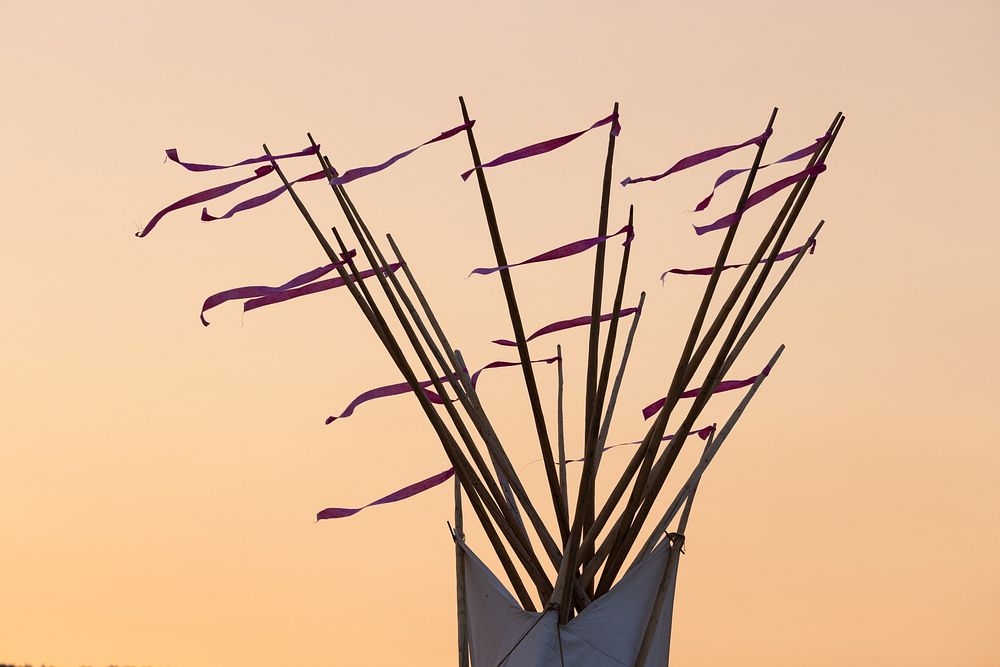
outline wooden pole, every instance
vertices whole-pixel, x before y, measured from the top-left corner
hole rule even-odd
[[[646,556],[666,529],[676,510],[687,494],[699,482],[701,477],[743,414],[764,380],[765,376],[759,376],[750,387],[719,432],[713,433],[709,440],[702,458],[683,487],[678,493],[670,507],[638,554],[632,566]],[[768,363],[773,370],[785,348],[781,344]]]
[[[516,535],[529,558],[535,558],[522,522],[507,488],[502,490],[494,480],[463,421],[437,377],[437,372],[429,360],[396,298],[397,293],[404,302],[411,317],[459,398],[463,398],[463,391],[453,371],[438,349],[408,297],[393,272],[385,271],[386,276],[380,271],[376,275],[396,316],[436,389],[444,400],[446,410],[453,421],[501,512],[511,524],[511,531]],[[350,198],[343,187],[334,186],[334,192],[365,254],[372,266],[386,267],[388,263]],[[477,413],[466,401],[462,403],[476,423]],[[332,168],[328,161],[320,158],[328,174],[332,177]],[[533,574],[533,578],[540,586],[541,579]],[[547,587],[541,587],[540,591],[547,591]],[[538,563],[536,567],[540,571],[542,566]]]
[[[634,338],[639,322],[646,294],[645,292],[641,292],[636,311],[633,318],[623,351],[622,356],[603,417],[601,429],[595,454],[596,466],[600,464],[606,444],[611,422],[631,350]]]
[[[683,533],[679,532],[673,538],[669,547],[670,551],[664,571],[660,581],[643,636],[635,663],[635,667],[645,667],[652,645],[652,641],[660,620],[661,610],[669,597],[669,606],[672,610],[680,556],[683,552],[685,537]],[[668,634],[667,645],[669,649],[669,636]]]
[[[563,360],[561,346],[557,344],[557,367],[558,379],[557,402],[557,426],[558,466],[560,491],[567,508],[569,503],[568,494],[567,467],[565,444],[564,419],[564,385]]]
[[[552,585],[547,578],[527,536],[522,533],[488,467],[441,382],[394,295],[385,277],[380,270],[375,275],[388,299],[396,317],[425,370],[430,376],[435,389],[443,399],[445,409],[453,421],[485,484],[481,489],[485,506],[491,514],[538,590],[541,599],[545,599],[551,594]],[[372,256],[355,223],[352,227],[372,266],[381,266]],[[334,227],[334,233],[344,254],[348,253],[346,246]],[[368,289],[363,281],[358,281],[362,290]],[[418,394],[426,399],[424,392],[420,389]]]
[[[592,417],[589,421],[590,432],[586,435],[592,459],[592,470],[588,480],[588,487],[584,510],[584,520],[582,533],[586,533],[594,522],[596,482],[601,458],[599,442],[601,416],[610,376],[620,317],[619,313],[622,307],[630,256],[631,244],[624,247],[621,263],[620,271],[604,352],[601,363],[600,374],[595,392]],[[587,548],[581,552],[580,562],[586,562],[593,554],[593,548]],[[629,205],[629,225],[634,225],[633,206]],[[588,588],[588,594],[593,595],[593,590]],[[589,448],[585,445],[585,451]]]
[[[514,521],[526,535],[525,529],[507,478],[499,468],[495,456],[496,449],[502,450],[495,432],[489,424],[477,401],[470,401],[460,381],[461,369],[457,367],[454,353],[439,326],[435,325],[436,330],[444,341],[448,358],[444,356],[428,330],[402,285],[394,273],[388,272],[388,281],[398,295],[429,349],[485,442],[493,460],[497,481]],[[349,218],[353,218],[357,225],[364,235],[363,245],[369,245],[381,266],[387,266],[388,262],[344,187],[334,187],[342,206],[346,204],[345,215],[350,211]],[[405,272],[412,278],[409,268],[403,263]],[[432,377],[436,375],[432,366],[429,370]],[[467,432],[463,423],[458,430]],[[324,159],[320,158],[326,167],[330,166]],[[463,440],[468,439],[463,434]],[[425,310],[429,311],[429,305]]]
[[[671,550],[665,570],[655,598],[640,647],[636,662],[636,667],[644,667],[652,646],[652,642],[661,619],[663,608],[669,609],[670,613],[666,621],[668,625],[666,632],[667,660],[665,667],[669,664],[670,635],[672,628],[673,605],[676,591],[677,577],[680,556],[684,553],[684,545],[686,541],[686,530],[697,488],[697,480],[692,487],[686,501],[678,527],[677,533],[671,536]]]
[[[457,613],[458,635],[458,667],[469,667],[470,663],[468,635],[468,621],[467,600],[465,576],[465,554],[458,541],[465,541],[463,522],[462,501],[461,495],[462,491],[460,482],[456,476],[454,486],[455,508],[455,532]]]
[[[603,402],[603,396],[599,396],[598,388],[600,335],[606,251],[606,242],[600,242],[597,247],[595,257],[591,317],[589,328],[584,430],[584,463],[576,512],[583,512],[583,532],[593,521],[593,491],[597,472],[593,462],[597,438],[599,417]],[[607,234],[614,155],[616,139],[614,122],[610,131],[603,178],[597,235],[602,237]],[[618,303],[622,292],[631,244],[625,246],[618,292]],[[616,306],[608,337],[606,350],[613,350],[613,332],[617,325],[617,311],[620,306]],[[633,220],[633,207],[629,207],[629,225]],[[616,101],[613,113],[617,117],[619,105]]]
[[[722,378],[721,372],[742,326],[774,263],[776,257],[810,193],[817,177],[813,175],[797,185],[789,198],[798,195],[790,211],[786,205],[764,237],[709,331],[692,358],[692,366],[697,365],[707,352],[754,270],[759,265],[763,254],[777,234],[777,239],[743,305],[738,312],[702,387],[678,433],[656,463],[640,496],[641,502],[633,514],[623,513],[618,524],[627,530],[616,531],[616,545],[612,550],[597,590],[599,594],[610,587],[655,500],[697,416],[710,398],[715,386]],[[831,139],[813,159],[824,162],[836,138],[844,118],[838,114]]]
[[[773,288],[750,323],[733,348],[723,367],[723,376],[728,371],[777,298],[780,293],[795,271],[797,267],[808,251],[810,244],[814,242],[825,221],[821,220],[810,235],[800,251],[792,260],[777,283]]]
[[[600,334],[600,322],[604,282],[604,268],[606,248],[605,241],[597,245],[595,263],[591,317],[589,334],[584,431],[584,458],[579,487],[567,549],[564,554],[564,560],[568,560],[567,567],[560,569],[560,575],[575,580],[577,575],[577,563],[580,553],[580,542],[587,520],[586,509],[594,487],[594,449],[596,445],[598,415],[597,396],[598,354]],[[610,131],[602,189],[602,197],[599,219],[598,236],[607,235],[607,227],[615,143],[615,124]],[[559,605],[560,623],[568,622],[572,609],[570,602],[572,585],[564,585],[561,590],[561,596],[557,601]],[[614,106],[614,114],[618,113],[618,102]],[[627,257],[630,245],[624,250]]]
[[[687,368],[682,386],[686,386],[690,381],[708,346],[714,339],[733,306],[749,279],[749,272],[756,267],[756,263],[751,263],[741,276],[737,284],[733,289],[727,302],[720,310],[715,321],[696,352],[692,356]],[[613,509],[638,465],[637,461],[641,452],[637,452],[619,483],[615,488],[604,508],[595,521],[596,526],[603,527],[603,523],[607,521]],[[788,214],[802,187],[802,183],[798,183],[793,189],[779,213],[776,217],[771,229],[762,241],[755,256],[758,261],[769,244],[774,232]],[[687,435],[681,427],[665,453],[675,457],[675,451],[683,442]],[[658,418],[665,420],[677,399],[668,395],[668,399]],[[659,425],[657,421],[647,434],[647,438],[651,438]],[[830,130],[834,130],[842,117],[838,113]],[[611,534],[614,538],[618,539],[621,533],[614,529]],[[592,531],[590,538],[596,539],[598,531]],[[626,525],[626,521],[619,518],[618,526]],[[649,444],[644,440],[642,450]],[[816,159],[815,155],[809,164],[813,164]],[[634,518],[634,514],[628,514],[629,518]],[[827,143],[826,150],[832,142]],[[661,457],[658,466],[663,462]]]
[[[556,567],[561,559],[561,552],[536,510],[506,452],[501,445],[473,386],[467,367],[459,351],[452,348],[409,266],[390,234],[386,236],[397,259],[402,265],[402,270],[445,349],[454,360],[453,365],[465,391],[459,397],[469,400],[473,407],[471,413],[478,413],[481,423],[477,423],[495,465],[499,465],[498,475],[502,473],[511,486],[516,497],[523,507],[545,548]]]
[[[721,246],[711,275],[707,283],[701,302],[694,318],[668,390],[665,404],[654,422],[649,435],[640,447],[643,457],[632,491],[622,513],[622,524],[628,526],[639,506],[646,483],[673,407],[686,387],[684,381],[690,364],[691,356],[696,344],[730,249],[734,240],[746,202],[750,195],[767,143],[766,137],[758,146],[755,157],[736,208],[737,222],[730,226]],[[620,550],[624,535],[616,532],[612,554],[613,558]],[[772,128],[778,109],[774,107],[767,125],[767,131]]]
[[[456,391],[483,437],[497,470],[498,476],[505,475],[511,482],[514,493],[521,502],[555,568],[559,567],[562,558],[562,554],[533,505],[506,453],[500,444],[472,385],[468,369],[459,351],[452,349],[432,312],[428,303],[395,243],[389,235],[389,242],[402,265],[407,278],[451,358],[461,387],[456,387]],[[573,589],[574,600],[581,609],[591,602],[585,590],[577,582]],[[519,514],[514,514],[525,542],[530,547],[524,525]],[[419,317],[403,291],[403,296],[413,316],[419,323]],[[451,378],[453,385],[456,379]]]
[[[565,541],[569,534],[568,509],[562,502],[552,450],[526,341],[522,322],[509,270],[505,268],[499,271],[516,342],[540,448],[561,537]],[[487,222],[498,266],[504,266],[508,264],[492,200],[484,173],[472,126],[466,130]],[[459,100],[463,117],[467,124],[470,120],[464,100],[461,96]]]
[[[352,261],[348,261],[354,275],[348,273],[341,265],[336,268],[351,294],[409,385],[438,436],[467,493],[471,504],[507,575],[522,606],[527,610],[534,610],[535,606],[490,519],[481,498],[487,495],[480,481],[422,390],[410,366],[370,296],[363,281],[357,279],[357,272]],[[298,209],[316,236],[331,262],[337,262],[337,256],[276,162],[272,159],[271,164],[288,191]],[[266,154],[271,155],[265,144],[264,149]]]

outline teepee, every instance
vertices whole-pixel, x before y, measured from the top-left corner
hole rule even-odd
[[[646,295],[641,293],[635,306],[624,306],[630,254],[634,238],[634,210],[629,206],[627,226],[609,232],[615,146],[621,129],[618,109],[583,130],[520,148],[483,163],[465,101],[460,98],[462,123],[379,164],[338,172],[310,134],[308,147],[293,153],[262,155],[225,165],[185,162],[173,148],[167,158],[195,173],[252,166],[253,175],[189,195],[162,210],[136,235],[145,237],[168,212],[209,202],[274,173],[281,182],[277,188],[243,201],[219,217],[202,210],[202,220],[223,220],[288,194],[330,261],[276,286],[238,287],[207,297],[201,314],[228,301],[241,300],[245,311],[345,286],[405,381],[364,391],[333,420],[350,417],[360,404],[393,395],[413,394],[451,463],[450,468],[366,505],[397,502],[454,479],[455,515],[452,533],[455,543],[460,667],[668,665],[674,595],[690,512],[702,477],[784,350],[779,346],[761,372],[749,378],[727,379],[727,375],[804,257],[814,250],[822,220],[798,248],[785,245],[820,174],[845,118],[838,113],[825,133],[806,147],[765,164],[764,155],[778,109],[773,110],[764,131],[751,139],[685,156],[660,174],[622,180],[621,187],[654,182],[743,148],[755,149],[752,167],[722,172],[711,191],[740,176],[744,186],[735,210],[695,231],[722,237],[714,265],[696,269],[670,269],[666,274],[705,276],[705,289],[663,396],[642,410],[650,426],[641,441],[608,446],[608,436]],[[516,349],[516,360],[494,361],[472,372],[450,341],[393,236],[378,240],[345,189],[350,182],[377,173],[424,146],[465,134],[471,155],[471,167],[460,176],[476,179],[497,266],[474,269],[475,275],[498,275],[515,339],[493,342]],[[488,169],[551,152],[589,132],[607,127],[608,137],[596,236],[573,241],[516,263],[508,259],[487,178]],[[594,250],[591,314],[554,322],[526,336],[513,279],[519,266],[556,260]],[[520,368],[545,473],[547,493],[531,497],[476,392],[480,374],[505,366]],[[574,327],[588,327],[583,458],[568,461],[564,431],[562,350],[550,358],[532,358],[529,341]],[[746,210],[781,193],[785,201],[746,262],[726,263]],[[326,182],[337,201],[354,241],[334,227],[330,241],[295,189],[310,181]],[[627,444],[636,449],[606,498],[598,498],[596,485],[604,451]],[[559,379],[555,444],[550,436],[553,415],[545,413],[536,380],[536,365],[555,363]],[[487,541],[475,549],[492,549],[507,584],[484,564],[464,536],[463,504],[472,509]],[[730,417],[720,425],[696,425],[715,393],[747,389]],[[755,180],[765,166],[804,161],[804,169],[754,190]],[[280,165],[289,159],[316,158],[318,170],[290,181]],[[686,474],[675,466],[683,446],[703,441],[701,458]],[[683,480],[663,515],[653,512],[669,477]],[[319,512],[317,519],[344,518],[365,509],[332,507]],[[609,252],[622,240],[617,277],[606,277]],[[730,269],[739,274],[728,294],[720,290],[720,275]],[[567,465],[582,463],[578,488],[569,488]],[[607,282],[615,287],[610,311],[605,312],[604,293]],[[548,526],[538,510],[542,505],[556,517]],[[709,206],[711,194],[695,210]]]

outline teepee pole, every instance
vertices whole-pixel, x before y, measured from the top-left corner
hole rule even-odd
[[[652,642],[662,617],[662,609],[671,610],[667,616],[666,641],[667,653],[664,667],[669,667],[670,634],[672,629],[672,611],[676,592],[677,578],[680,557],[684,552],[684,546],[686,539],[686,529],[698,486],[698,479],[691,488],[686,500],[676,534],[672,536],[671,549],[662,579],[652,606],[635,665],[639,667],[644,667],[652,646]],[[713,433],[709,436],[708,449],[712,446]]]
[[[713,433],[706,446],[703,456],[674,500],[634,560],[632,567],[648,554],[665,531],[680,504],[690,491],[696,487],[705,471],[721,448],[728,436],[734,428],[763,382],[765,378],[762,374],[753,383],[718,433]],[[781,344],[768,363],[769,367],[774,368],[785,348]]]
[[[638,528],[628,523],[635,523],[636,513],[647,514],[651,502],[646,496],[649,489],[659,489],[687,436],[685,429],[691,427],[694,418],[711,396],[712,387],[721,377],[711,382],[714,370],[709,372],[702,389],[705,398],[696,399],[683,426],[652,469],[642,493],[632,495],[641,499],[639,505],[631,512],[626,508],[612,533],[616,542],[614,562],[609,559],[610,567],[606,567],[602,579],[608,587],[611,582],[607,577],[621,565],[627,552],[621,551],[624,543],[634,541]],[[812,176],[794,187],[772,225],[761,241],[753,258],[744,270],[697,349],[691,357],[680,386],[687,386],[743,291],[766,250],[786,217],[793,223],[817,176]],[[836,129],[842,118],[838,112],[830,128],[834,135],[821,152],[813,155],[810,166],[825,158],[836,136]],[[666,419],[676,403],[678,396],[669,396],[658,417]],[[761,273],[765,275],[770,269],[776,250],[764,265]],[[626,534],[616,528],[626,526]],[[731,339],[726,346],[733,344]],[[653,484],[651,477],[657,480]]]
[[[400,297],[406,297],[393,271],[379,271],[375,275],[383,290],[397,319],[435,388],[444,401],[445,410],[452,420],[498,507],[529,558],[534,558],[529,540],[512,507],[508,504],[502,491],[495,481],[472,436],[450,398],[442,381],[437,378],[438,373],[409,322],[393,288],[400,291]],[[371,243],[372,239],[363,221],[342,187],[336,187],[335,191],[344,209],[345,214],[365,255],[372,266],[382,268],[388,264],[376,245]],[[442,370],[461,394],[457,380],[438,350],[433,346]],[[410,302],[410,312],[415,318],[414,323],[428,341],[434,343]]]
[[[595,457],[596,465],[600,464],[606,444],[611,422],[626,369],[634,338],[641,315],[646,293],[641,291],[636,311],[633,318],[622,354],[619,367],[612,388],[604,414]]]
[[[420,333],[428,349],[434,357],[449,383],[487,445],[487,449],[492,452],[500,447],[494,431],[486,427],[480,413],[468,398],[458,376],[461,371],[445,358],[394,272],[386,271],[386,278],[392,289],[387,291],[391,303],[395,303],[393,292],[398,295],[410,317]],[[498,493],[491,489],[506,505],[499,505],[511,516],[507,519],[522,533],[523,542],[530,546],[525,528],[506,477],[498,466],[495,457],[491,455],[497,476]],[[343,186],[336,189],[365,238],[359,238],[363,248],[369,246],[381,266],[387,266],[388,262]],[[468,430],[453,404],[445,395],[441,395],[445,400],[445,408],[455,423],[462,438],[477,464],[481,469],[486,467],[484,462],[480,464],[481,457]],[[429,360],[424,366],[432,378],[438,375]],[[395,304],[399,321],[406,327],[405,317]],[[481,470],[488,485],[492,487],[492,475]],[[497,447],[489,446],[496,441]]]
[[[814,242],[825,222],[821,220],[808,238],[802,248],[792,260],[780,279],[773,288],[744,332],[733,348],[723,367],[723,375],[726,374],[781,292],[794,273],[797,267],[808,251],[810,244]]]
[[[540,449],[561,538],[564,542],[569,535],[568,507],[562,502],[552,449],[545,423],[544,412],[542,408],[519,309],[509,270],[503,267],[499,272],[515,338]],[[470,126],[466,131],[491,240],[498,266],[504,266],[508,264],[495,212],[472,127]],[[461,96],[459,100],[463,117],[466,123],[471,122],[464,100]]]
[[[589,422],[590,432],[587,437],[591,453],[592,467],[584,512],[584,522],[581,534],[586,533],[594,522],[596,483],[601,457],[599,452],[601,415],[606,395],[617,338],[617,333],[623,301],[630,256],[631,244],[625,246],[621,261],[619,277],[613,305],[599,377],[595,392],[592,418]],[[585,563],[593,554],[593,549],[589,548],[581,552],[580,560]],[[630,205],[628,223],[631,227],[634,223],[634,207]],[[592,595],[593,591],[588,588],[588,593]]]
[[[564,384],[563,361],[561,346],[557,344],[557,372],[558,378],[557,401],[557,429],[558,467],[560,491],[564,502],[567,507],[569,503],[568,494],[567,467],[565,444],[564,413]]]
[[[485,411],[472,384],[468,369],[459,351],[452,348],[403,255],[391,236],[386,235],[396,259],[401,263],[405,276],[445,350],[453,360],[452,364],[464,390],[459,396],[463,403],[468,400],[470,404],[467,408],[474,419],[480,419],[476,424],[485,442],[498,473],[510,486],[516,498],[523,508],[550,558],[556,567],[561,559],[561,552],[535,508],[506,452],[500,443]]]
[[[452,435],[428,400],[401,349],[394,339],[363,281],[359,279],[353,261],[347,260],[353,274],[348,273],[343,266],[338,266],[337,271],[354,299],[409,385],[435,431],[466,490],[472,506],[511,583],[520,602],[526,610],[535,610],[534,604],[491,521],[481,498],[488,497],[487,492],[459,448]],[[271,164],[289,193],[298,209],[317,238],[331,262],[337,262],[337,255],[325,237],[283,173],[276,161],[272,159]],[[265,154],[270,155],[266,145],[264,145]],[[498,521],[498,526],[503,530],[504,524]],[[517,549],[508,536],[511,547]]]
[[[465,574],[465,554],[459,542],[465,539],[463,522],[462,499],[462,490],[460,482],[456,476],[454,481],[455,525],[455,530],[457,618],[458,667],[469,667],[470,663],[468,635],[468,613]]]
[[[698,340],[725,263],[739,227],[739,219],[729,227],[720,248],[713,270],[706,285],[704,293],[694,318],[667,392],[666,401],[650,430],[649,436],[640,447],[643,457],[630,495],[622,512],[621,525],[629,525],[642,500],[642,496],[672,410],[686,386],[685,379],[692,364],[692,353]],[[766,136],[759,144],[735,211],[741,217],[750,194],[768,141]],[[611,553],[612,563],[621,551],[624,535],[617,531]],[[767,126],[767,131],[772,129],[778,109],[773,108]]]
[[[651,464],[664,432],[669,414],[669,397],[678,397],[683,389],[676,388],[680,384],[679,377],[688,368],[688,357],[704,317],[703,313],[700,318],[696,316],[673,377],[667,403],[661,411],[626,467],[587,534],[581,542],[589,547],[594,543],[638,472],[646,471],[646,475],[637,480],[623,514],[629,515],[629,507],[638,505],[642,487],[639,483],[647,477]],[[703,299],[704,308],[700,307],[698,311],[707,310],[706,301],[710,301],[722,266],[725,262],[737,225],[733,225],[728,230]],[[760,144],[736,210],[742,211],[760,164],[763,150],[766,144],[766,140]],[[769,120],[768,127],[772,126],[777,109],[774,109]],[[615,540],[617,531],[613,531],[607,538]]]
[[[430,376],[435,389],[443,399],[445,409],[453,421],[481,476],[480,482],[485,484],[483,500],[486,508],[490,512],[534,584],[541,599],[545,599],[551,592],[552,585],[547,578],[527,536],[521,532],[486,463],[442,384],[400,306],[382,272],[376,272],[376,276],[393,309],[395,315],[425,370]],[[372,266],[379,266],[370,253],[359,232],[355,222],[352,227]],[[335,228],[333,232],[344,253],[348,250]],[[361,281],[360,288],[366,290],[365,284]],[[426,398],[421,390],[420,395]]]
[[[777,217],[741,276],[740,280],[723,306],[711,328],[692,358],[695,366],[707,353],[711,341],[719,332],[754,270],[759,264],[764,252],[768,247],[772,248],[744,302],[734,319],[729,332],[707,374],[705,383],[678,432],[678,436],[671,442],[655,465],[641,496],[641,503],[635,513],[622,515],[619,524],[627,529],[616,533],[617,546],[613,548],[598,588],[598,594],[609,588],[639,532],[682,447],[695,419],[710,398],[715,386],[722,380],[722,370],[741,328],[764,284],[779,252],[811,191],[818,176],[811,176],[803,181],[800,195],[796,186],[791,196],[799,194],[789,213],[786,207]],[[818,162],[824,162],[836,138],[844,118],[838,114],[838,121],[830,139],[818,154]]]
[[[595,257],[591,317],[589,326],[584,423],[584,460],[576,512],[582,515],[582,528],[574,540],[578,539],[588,528],[593,518],[593,493],[597,471],[594,465],[594,451],[597,440],[599,417],[604,398],[599,394],[598,379],[601,370],[599,359],[600,336],[606,254],[606,241],[597,245]],[[607,234],[616,136],[613,122],[609,136],[602,186],[597,235],[602,237]],[[622,292],[631,244],[627,244],[624,250],[618,294]],[[613,349],[612,330],[609,330],[607,349]],[[616,306],[612,327],[617,327],[617,309],[621,306]],[[619,105],[616,101],[612,113],[617,117]],[[629,224],[632,224],[633,208],[629,208]]]

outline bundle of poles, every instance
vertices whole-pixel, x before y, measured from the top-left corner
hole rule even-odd
[[[773,284],[767,284],[776,262],[789,257],[785,245],[822,169],[814,170],[796,182],[727,293],[720,288],[720,276],[726,268],[745,208],[753,205],[752,191],[778,110],[773,110],[746,175],[733,223],[728,226],[671,377],[664,378],[665,398],[640,443],[605,499],[596,494],[603,453],[646,295],[642,293],[625,336],[620,330],[632,246],[626,242],[619,258],[609,257],[604,239],[596,244],[586,366],[583,453],[578,489],[569,488],[563,409],[562,349],[557,349],[559,386],[555,444],[550,437],[551,418],[543,408],[499,221],[465,100],[459,98],[472,164],[495,257],[546,478],[547,496],[531,498],[484,408],[460,349],[453,347],[404,255],[390,234],[379,240],[362,216],[332,164],[310,134],[308,139],[344,216],[346,228],[331,227],[332,240],[310,212],[266,144],[263,150],[304,220],[423,410],[454,469],[456,510],[454,537],[463,540],[462,496],[482,527],[519,602],[526,611],[556,610],[563,625],[609,591],[629,568],[666,539],[671,551],[656,602],[661,603],[683,544],[687,522],[701,477],[783,350],[779,347],[726,422],[710,430],[702,454],[663,515],[650,516],[697,421],[801,262],[823,225],[821,220]],[[607,237],[617,134],[617,103],[608,137],[597,222],[597,237]],[[845,119],[838,112],[808,164],[823,166]],[[460,664],[469,664],[464,624],[462,553],[457,547]],[[643,665],[659,615],[651,613],[636,665]],[[611,317],[604,317],[605,293],[613,286]],[[540,514],[552,510],[556,526],[548,526]],[[431,388],[442,400],[433,402],[424,388]],[[634,224],[634,209],[628,208],[629,225]],[[602,338],[601,321],[608,323]]]

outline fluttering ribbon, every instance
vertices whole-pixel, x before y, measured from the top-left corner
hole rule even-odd
[[[239,162],[227,165],[215,165],[185,162],[179,159],[177,149],[175,148],[166,149],[165,153],[168,159],[180,165],[190,171],[199,172],[225,169],[259,163],[281,160],[291,158],[314,155],[319,152],[319,145],[314,145],[297,152],[275,155],[264,155],[253,158],[249,158]]]
[[[425,142],[415,147],[397,154],[377,165],[350,169],[342,174],[330,179],[331,185],[342,185],[371,174],[384,170],[399,160],[411,154],[424,146],[448,139],[470,128],[475,124],[475,119],[445,131],[436,137]]]
[[[826,142],[833,137],[830,133],[816,139],[813,144],[793,152],[780,159],[758,167],[761,170],[774,165],[796,161],[815,154]],[[749,172],[752,168],[741,168],[728,170],[722,173],[717,179],[710,194],[706,197],[695,207],[694,212],[699,212],[708,207],[715,193],[719,187],[729,180],[743,173]]]
[[[622,187],[632,184],[642,182],[654,182],[672,174],[679,172],[717,158],[739,149],[752,145],[759,144],[766,140],[774,131],[769,127],[764,133],[738,144],[713,148],[684,157],[668,169],[660,174],[636,178],[627,177],[621,183]]]
[[[384,497],[358,508],[328,508],[321,511],[317,514],[317,521],[323,520],[349,517],[369,507],[398,502],[419,494],[443,483],[454,475],[454,468],[450,468],[442,472],[425,479],[402,488]]]
[[[530,264],[543,262],[568,257],[585,251],[614,237],[624,234],[627,236],[622,246],[630,244],[634,238],[634,231],[631,225],[627,225],[614,233],[576,241],[553,249],[521,262],[496,267],[484,268],[477,268],[470,272],[470,276],[474,274],[483,275],[488,275],[501,270]]]
[[[715,429],[715,425],[710,425],[690,432],[703,440],[707,440],[709,436]],[[615,448],[626,446],[632,446],[642,444],[642,440],[615,444],[604,447],[601,451],[602,453]],[[565,464],[584,462],[585,457],[574,459],[569,459],[564,461]],[[661,438],[660,441],[663,442],[672,440],[676,434],[671,434]],[[528,465],[536,463],[542,460],[541,458],[530,461]],[[556,463],[560,463],[558,460]]]
[[[560,321],[549,324],[539,329],[526,338],[526,343],[536,338],[559,331],[590,324],[592,320],[591,314],[570,319]],[[638,312],[638,308],[633,307],[623,309],[618,312],[618,317],[623,318]],[[498,339],[490,342],[498,345],[507,346],[516,346],[517,342],[505,339]],[[613,313],[608,313],[600,316],[599,321],[604,322],[611,320],[615,314]]]
[[[611,133],[615,136],[619,136],[621,129],[618,114],[615,112],[610,115],[596,122],[584,130],[533,144],[504,154],[480,166],[480,169],[495,167],[515,161],[547,153],[568,144],[591,130],[608,124],[612,124]],[[477,168],[473,168],[461,173],[462,180],[466,181]]]
[[[188,196],[177,201],[155,214],[143,229],[135,234],[141,238],[146,236],[166,214],[176,210],[215,199],[231,192],[249,183],[259,179],[273,172],[273,167],[269,165],[255,169],[255,175],[241,180],[211,188]],[[205,214],[203,211],[203,220]]]
[[[351,416],[357,407],[372,400],[408,393],[412,391],[408,381],[375,388],[366,391],[357,396],[339,415],[327,417],[326,424]],[[482,373],[487,370],[521,365],[521,361],[494,361],[481,368],[471,375],[471,386],[475,388]],[[420,388],[424,390],[425,395],[433,402],[439,404],[443,404],[443,399],[435,392],[426,388],[434,384],[435,380],[425,380],[418,383]],[[558,360],[558,355],[554,357],[536,360],[530,362],[550,364]],[[449,380],[449,376],[443,376],[435,381],[444,383]]]
[[[743,208],[744,212],[750,208],[762,202],[783,190],[810,177],[817,176],[825,171],[826,167],[825,163],[819,163],[802,171],[774,182],[756,191],[748,197]],[[695,233],[702,235],[708,232],[726,228],[732,226],[740,217],[742,213],[734,211],[710,224],[701,226],[694,225]]]
[[[326,275],[337,268],[347,263],[347,257],[343,260],[313,269],[297,276],[277,287],[263,286],[247,286],[229,289],[212,295],[205,300],[200,313],[200,320],[204,326],[209,326],[209,322],[205,318],[205,312],[224,303],[235,300],[243,300],[267,296],[310,283]],[[348,252],[348,257],[355,257],[356,249]]]
[[[243,308],[244,312],[296,298],[344,286],[348,282],[354,282],[355,278],[352,273],[346,281],[339,276],[310,283],[251,299],[245,302]],[[358,272],[358,277],[363,280],[373,276],[377,273],[377,269],[368,269]],[[393,263],[379,269],[384,273],[396,271],[401,267],[402,263]]]
[[[715,267],[701,267],[703,268],[691,269],[672,268],[666,271],[660,276],[661,283],[668,274],[705,276],[713,273]],[[816,239],[814,238],[802,246],[784,251],[776,255],[775,262],[786,260],[795,256],[806,247],[811,255],[815,252],[816,244]],[[721,271],[747,266],[750,263],[740,263],[736,264],[730,264],[722,266]],[[763,258],[758,261],[759,264],[766,263],[768,259]]]
[[[712,394],[735,390],[752,385],[760,377],[767,377],[772,369],[769,364],[758,374],[748,378],[740,380],[724,380],[718,383]],[[656,401],[641,410],[645,421],[659,412],[666,402],[666,396]],[[699,395],[702,387],[688,390],[680,394],[680,398],[693,398]]]
[[[290,182],[288,186],[283,185],[269,192],[253,197],[238,204],[221,216],[216,216],[212,215],[204,208],[201,215],[201,220],[206,222],[231,218],[237,213],[261,206],[275,199],[285,192],[289,186],[304,182],[320,180],[326,178],[326,174],[324,170],[320,170],[312,173]]]

